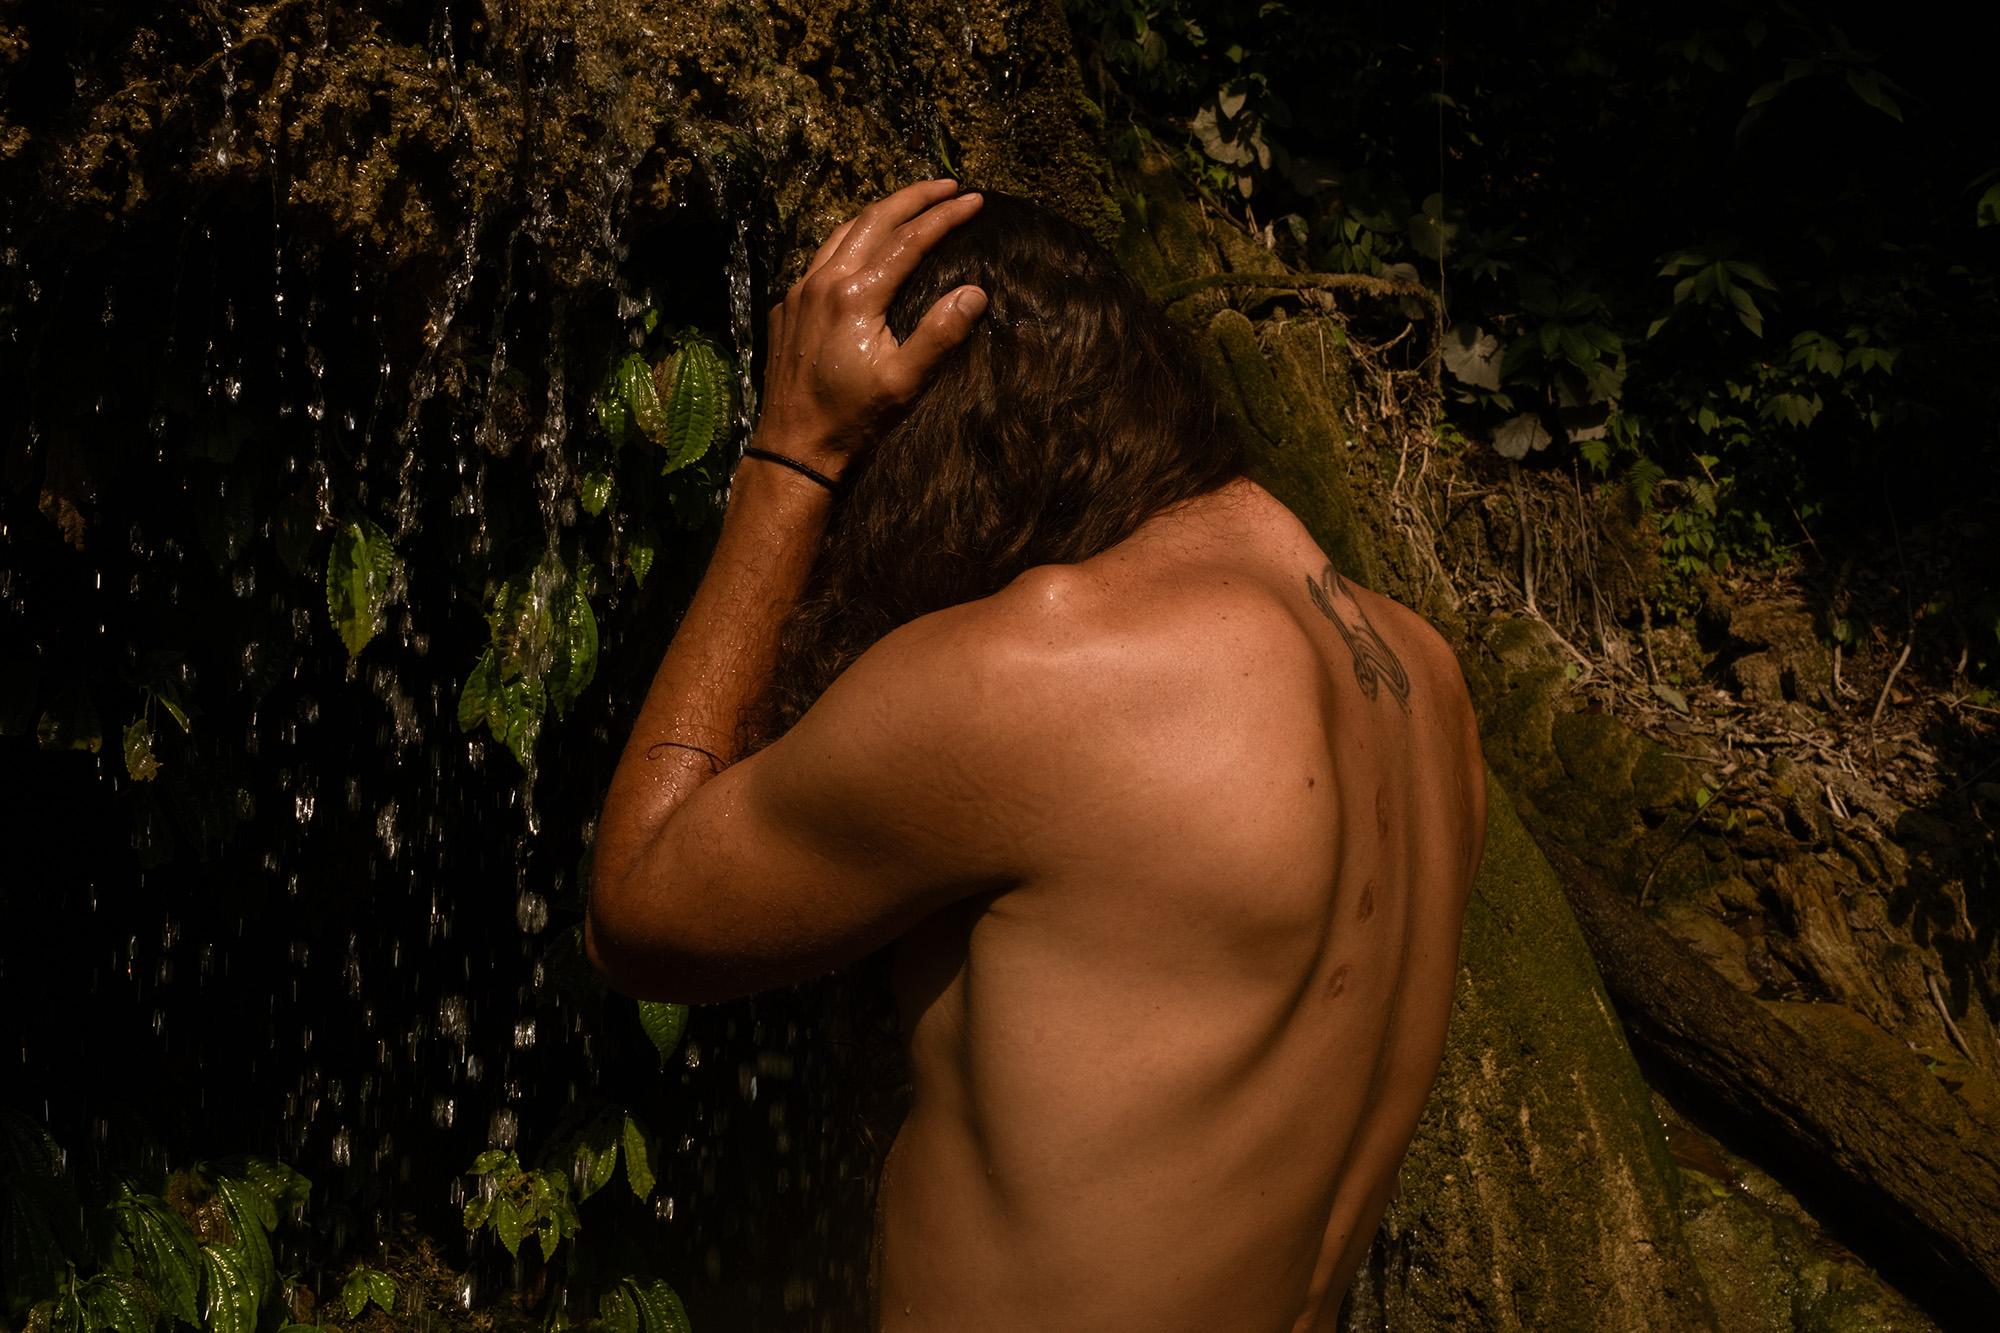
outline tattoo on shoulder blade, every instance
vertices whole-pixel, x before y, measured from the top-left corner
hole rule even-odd
[[[1352,590],[1330,563],[1317,581],[1310,573],[1305,577],[1309,594],[1316,607],[1334,626],[1352,655],[1356,679],[1366,698],[1375,700],[1383,683],[1406,713],[1409,707],[1410,681],[1404,666],[1373,626]]]

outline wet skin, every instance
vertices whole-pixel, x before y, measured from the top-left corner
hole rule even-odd
[[[1480,854],[1484,787],[1470,710],[1452,654],[1417,616],[1342,579],[1291,513],[1247,480],[1155,516],[1119,546],[1079,565],[1033,569],[997,595],[911,621],[862,654],[785,736],[744,761],[725,765],[737,721],[769,676],[779,624],[803,586],[827,518],[828,493],[780,464],[739,463],[717,549],[642,707],[599,820],[586,947],[613,985],[644,998],[717,1001],[817,975],[893,942],[917,1096],[886,1169],[878,1221],[881,1325],[891,1329],[1303,1330],[1328,1327],[1383,1208],[1441,1054],[1467,885]],[[977,207],[942,181],[902,190],[837,230],[773,316],[759,443],[833,474],[973,325],[985,303],[949,293],[899,348],[881,322],[890,295],[928,245]]]
[[[1327,1329],[1385,1206],[1441,1055],[1466,894],[1482,843],[1484,779],[1465,690],[1449,650],[1415,615],[1338,577],[1293,515],[1247,481],[1153,522],[1115,549],[1077,566],[1035,571],[967,617],[1070,683],[1035,702],[1049,731],[1071,739],[1032,771],[952,774],[1034,833],[1033,870],[1016,886],[945,909],[903,937],[895,961],[917,1096],[885,1170],[879,1225],[881,1324],[885,1329]]]

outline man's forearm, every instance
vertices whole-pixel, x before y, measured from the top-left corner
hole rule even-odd
[[[716,769],[702,751],[733,759],[738,723],[765,687],[774,664],[780,626],[801,593],[824,530],[831,497],[823,486],[778,464],[748,458],[738,463],[720,537],[701,583],[659,667],[611,783],[599,821],[593,873],[594,893],[615,893],[671,816]]]

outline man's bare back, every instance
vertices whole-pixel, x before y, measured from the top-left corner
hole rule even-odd
[[[1077,752],[1048,762],[1074,789],[1040,783],[1046,834],[1038,871],[1014,888],[949,907],[903,937],[894,974],[912,1058],[916,1100],[885,1169],[878,1224],[881,1323],[885,1329],[1326,1329],[1377,1225],[1441,1057],[1466,893],[1482,847],[1485,787],[1469,705],[1451,653],[1417,616],[1340,578],[1289,510],[1244,481],[1153,520],[1121,545],[1077,566],[1032,571],[980,613],[1040,630],[1052,651],[1091,660],[1103,689],[1082,692],[1053,723]]]
[[[1344,580],[1284,506],[1241,477],[1196,363],[1153,304],[1081,230],[1023,199],[960,194],[948,179],[900,189],[836,229],[770,317],[762,417],[734,474],[715,552],[635,722],[599,819],[585,945],[610,982],[639,998],[716,1002],[826,973],[894,941],[917,1095],[886,1170],[879,1215],[881,1322],[903,1329],[1303,1330],[1327,1327],[1382,1211],[1441,1054],[1465,895],[1482,846],[1484,783],[1470,711],[1452,654],[1417,616]],[[831,523],[836,562],[895,582],[886,554],[973,565],[1045,550],[996,594],[933,597],[843,657],[768,745],[739,755],[734,738],[781,668],[780,629],[807,589]],[[908,280],[907,327],[890,327],[891,296]],[[847,471],[881,437],[850,489]]]

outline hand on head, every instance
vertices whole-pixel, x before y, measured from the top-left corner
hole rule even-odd
[[[937,240],[979,211],[979,194],[958,195],[956,182],[946,179],[920,182],[889,195],[838,227],[816,253],[806,274],[769,313],[769,349],[757,443],[838,476],[851,456],[919,392],[942,357],[966,338],[987,305],[986,293],[970,284],[947,293],[929,310],[907,340],[899,343],[887,325],[887,312],[896,292]]]

